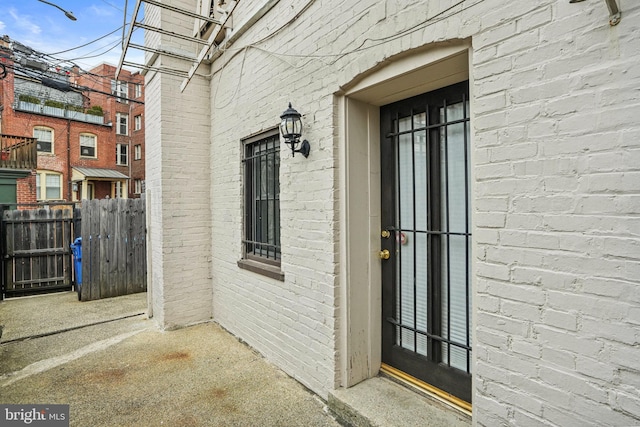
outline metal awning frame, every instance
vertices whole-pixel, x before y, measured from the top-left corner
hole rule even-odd
[[[182,93],[199,67],[206,58],[210,50],[217,47],[215,41],[226,26],[239,0],[230,1],[227,8],[223,13],[221,19],[216,19],[160,2],[156,0],[137,0],[127,34],[123,41],[121,57],[115,73],[116,81],[124,65],[142,69],[144,73],[150,71],[164,73],[184,78],[180,88]],[[207,40],[199,38],[176,33],[142,23],[137,21],[140,10],[143,3],[158,7],[190,17],[214,24],[214,28]],[[131,38],[135,28],[140,28],[144,30],[166,35],[202,45],[200,52],[195,59],[181,54],[170,52],[164,49],[156,49],[132,43]],[[193,62],[188,72],[165,67],[153,67],[152,65],[160,55]],[[146,64],[133,63],[125,60],[129,48],[154,53]]]

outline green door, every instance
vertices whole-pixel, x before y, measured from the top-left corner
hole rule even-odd
[[[8,204],[16,206],[17,201],[16,180],[15,178],[0,178],[0,204],[4,205]]]

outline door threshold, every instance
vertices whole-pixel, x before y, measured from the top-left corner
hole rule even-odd
[[[470,414],[423,393],[419,393],[384,374],[364,381],[349,388],[343,388],[334,390],[329,393],[327,404],[331,413],[341,425],[351,427],[397,427],[415,426],[426,427],[470,427],[472,422]]]
[[[433,386],[406,373],[384,363],[381,363],[380,374],[421,394],[439,401],[452,407],[460,411],[469,416],[472,416],[472,405],[469,403],[440,389]]]

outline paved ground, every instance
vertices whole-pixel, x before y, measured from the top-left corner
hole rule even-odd
[[[78,302],[74,292],[45,296],[17,299],[0,302],[0,324],[5,326],[0,343],[0,403],[27,403],[70,404],[71,426],[338,426],[328,413],[324,402],[214,323],[203,324],[170,332],[160,332],[144,314],[147,294],[142,294],[91,302]]]

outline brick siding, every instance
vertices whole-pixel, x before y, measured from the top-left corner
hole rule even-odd
[[[338,323],[341,309],[339,271],[340,168],[345,167],[336,145],[341,128],[334,94],[400,55],[448,40],[471,39],[472,149],[474,265],[473,273],[474,349],[473,423],[483,426],[520,425],[634,425],[640,423],[640,291],[640,121],[638,50],[640,6],[622,0],[623,22],[611,28],[604,2],[571,3],[542,0],[528,2],[468,1],[441,15],[454,1],[315,2],[281,31],[253,47],[247,47],[278,29],[302,9],[300,2],[282,0],[235,42],[232,49],[201,72],[213,75],[210,81],[196,76],[185,93],[178,92],[181,79],[156,75],[147,83],[148,187],[152,189],[153,299],[163,325],[171,327],[214,318],[322,397],[340,384]],[[283,145],[280,173],[283,283],[236,267],[242,255],[242,187],[241,138],[272,128],[290,100],[303,115],[305,138],[312,142],[312,156],[292,158]],[[192,31],[192,20],[165,20],[168,31]],[[239,5],[234,22],[241,22],[255,7],[256,1]],[[150,8],[147,18],[159,20],[162,12]],[[194,2],[183,0],[180,5],[193,10]],[[160,36],[151,36],[149,43],[159,43]]]

